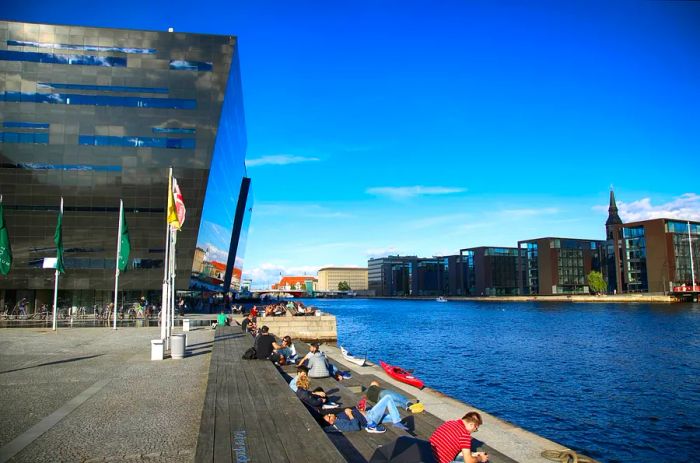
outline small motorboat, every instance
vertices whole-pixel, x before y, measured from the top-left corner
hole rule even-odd
[[[445,297],[441,296],[436,299],[437,302],[445,303],[443,302],[448,302],[448,301]]]
[[[363,358],[354,356],[346,349],[342,346],[340,348],[343,357],[347,360],[352,363],[360,366],[364,366],[366,363],[366,356]]]
[[[397,380],[421,389],[424,387],[424,382],[414,376],[408,371],[400,367],[396,366],[390,365],[380,360],[381,367],[385,370],[388,375]]]

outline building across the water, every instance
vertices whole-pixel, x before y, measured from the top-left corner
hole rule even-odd
[[[601,265],[603,258],[604,241],[572,238],[547,237],[517,242],[522,264],[520,270],[520,294],[546,295],[567,294],[589,294],[587,276],[592,271],[601,271]]]
[[[66,273],[60,276],[59,306],[105,305],[113,298],[119,201],[123,200],[131,241],[131,251],[127,271],[120,275],[119,288],[127,300],[145,295],[153,302],[159,302],[164,270],[165,217],[169,166],[178,182],[187,211],[184,225],[177,239],[177,290],[227,291],[236,288],[241,269],[246,234],[252,208],[250,185],[244,162],[246,143],[237,39],[232,36],[99,28],[0,21],[0,187],[14,259],[10,274],[0,278],[0,304],[12,305],[24,296],[36,305],[52,302],[53,270],[41,268],[45,258],[56,257],[54,237],[60,200],[64,199],[63,240]]]
[[[614,225],[612,232],[612,241],[616,243],[620,253],[613,254],[615,274],[612,279],[616,284],[612,287],[618,292],[700,292],[700,222],[663,218]]]
[[[305,276],[283,276],[278,283],[271,285],[271,289],[291,291],[304,291],[310,293],[312,293],[317,290],[318,279],[316,277],[303,275]]]
[[[344,282],[347,283],[352,291],[364,291],[368,289],[368,267],[325,267],[318,270],[318,291],[328,292],[338,291],[340,283]]]
[[[464,282],[465,294],[473,296],[506,296],[519,294],[518,284],[519,248],[499,247],[476,247],[459,250],[465,264],[465,277]]]

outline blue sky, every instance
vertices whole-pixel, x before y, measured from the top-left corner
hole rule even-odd
[[[700,220],[699,171],[700,161],[700,2],[471,2],[467,1],[277,2],[112,2],[95,10],[94,2],[29,0],[13,2],[0,13],[4,19],[89,25],[238,35],[248,138],[248,173],[252,177],[255,203],[243,270],[260,286],[283,274],[311,272],[324,265],[366,265],[368,257],[397,253],[425,256],[457,253],[460,248],[483,245],[515,245],[518,240],[546,236],[603,238],[609,187],[614,185],[623,220],[668,216]]]

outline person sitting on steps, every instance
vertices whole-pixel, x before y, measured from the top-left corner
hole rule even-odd
[[[424,405],[417,400],[414,404],[408,398],[397,392],[387,389],[381,387],[377,381],[371,381],[369,388],[361,387],[365,390],[367,399],[375,403],[376,403],[382,398],[386,396],[391,396],[397,406],[414,413],[421,413],[424,409]]]
[[[320,344],[316,342],[310,344],[310,351],[297,364],[303,364],[306,362],[309,369],[309,377],[314,378],[318,378],[333,377],[337,380],[348,379],[352,377],[349,372],[342,372],[334,365],[328,361],[324,353],[320,351]]]

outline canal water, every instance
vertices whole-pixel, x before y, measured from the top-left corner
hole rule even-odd
[[[367,354],[371,361],[383,360],[413,370],[429,386],[511,422],[604,462],[700,462],[700,304],[638,304],[454,302],[347,299],[305,301],[335,315],[338,323],[338,343],[359,355]]]

